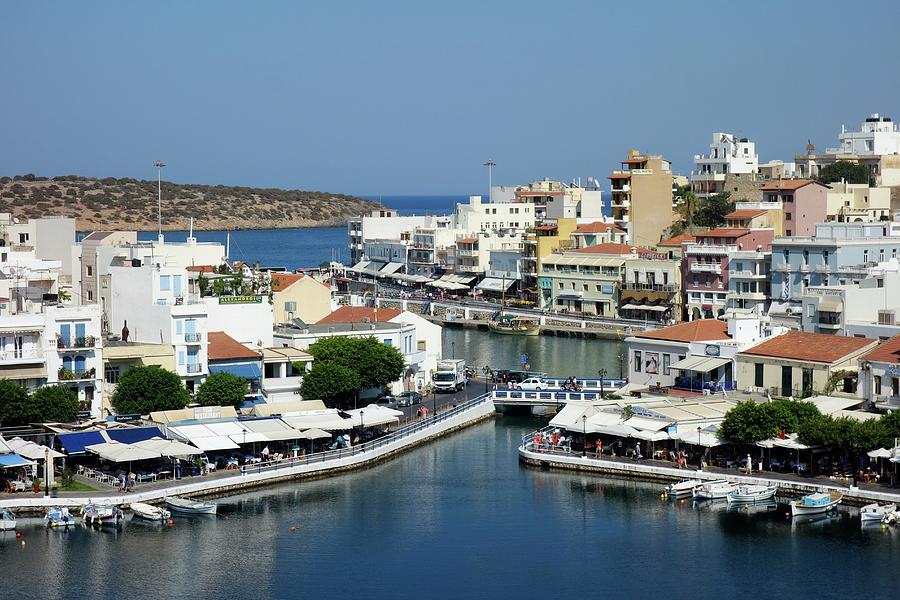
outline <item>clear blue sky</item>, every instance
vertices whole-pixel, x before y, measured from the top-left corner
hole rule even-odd
[[[761,159],[791,159],[810,139],[820,148],[834,145],[842,122],[855,127],[869,112],[878,111],[900,119],[900,77],[898,73],[900,6],[899,2],[590,2],[392,1],[357,2],[4,2],[0,51],[0,175],[31,173],[154,178],[153,160],[166,160],[165,178],[175,181],[303,188],[362,194],[486,194],[485,159],[496,160],[495,183],[522,183],[534,178],[606,177],[630,147],[668,156],[679,172],[689,173],[693,154],[706,151],[712,131],[731,131],[756,140]]]

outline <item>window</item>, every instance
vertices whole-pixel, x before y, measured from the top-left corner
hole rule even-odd
[[[864,250],[863,253],[863,261],[864,263],[868,263],[868,250]]]
[[[565,283],[561,282],[560,281],[558,285],[559,289],[563,289],[564,288],[564,284]]]
[[[642,355],[641,351],[634,351],[634,372],[641,372],[642,364]]]
[[[171,277],[167,275],[163,275],[159,277],[160,285],[160,291],[169,291],[171,288]]]
[[[789,211],[788,213],[785,213],[785,219],[786,221],[790,221],[792,219],[792,215]]]
[[[384,338],[383,341],[384,344],[388,346],[392,346],[392,340],[389,338]]]
[[[88,277],[92,276],[93,274],[93,268],[91,265],[87,265],[86,268],[86,273]]]
[[[822,256],[823,258],[823,263],[827,264],[829,259],[829,251],[827,250],[823,250]]]
[[[882,377],[877,375],[874,378],[874,395],[881,395],[882,383]]]
[[[814,317],[816,313],[816,306],[813,304],[808,304],[807,307],[807,317]]]
[[[670,375],[670,367],[671,355],[667,353],[662,355],[663,375]]]
[[[87,299],[90,301],[94,300],[93,299],[93,292],[90,290],[88,290],[87,293]]]
[[[791,235],[792,237],[792,231],[790,230],[786,230],[786,236],[790,237]]]
[[[754,385],[759,388],[764,387],[764,365],[761,363],[754,363]]]
[[[186,361],[186,355],[185,351],[181,350],[178,353],[178,365],[180,366],[184,366]]]
[[[118,366],[106,365],[104,372],[104,379],[106,383],[111,384],[117,384],[120,376],[121,367]]]
[[[883,262],[885,259],[885,253],[884,249],[880,249],[879,252],[879,262]]]
[[[808,266],[809,262],[809,251],[807,250],[803,250],[803,264]]]

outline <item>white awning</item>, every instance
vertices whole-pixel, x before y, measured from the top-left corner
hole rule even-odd
[[[244,432],[240,434],[232,434],[228,436],[233,442],[237,444],[261,442],[266,442],[271,441],[265,434],[254,432]]]
[[[663,312],[670,309],[666,306],[652,305],[645,305],[629,304],[625,304],[620,308],[627,310],[647,310],[657,312]]]
[[[513,279],[503,279],[487,277],[476,285],[476,289],[484,291],[490,291],[501,292],[507,290],[516,281]]]
[[[355,425],[352,419],[345,418],[339,415],[337,409],[330,409],[323,411],[312,411],[295,415],[282,416],[282,420],[293,428],[303,430],[316,428],[328,431],[335,430],[345,430],[352,429]]]
[[[707,447],[712,447],[725,444],[727,442],[719,438],[714,432],[693,429],[689,429],[678,436],[678,439],[685,443]]]
[[[400,270],[404,266],[403,263],[392,262],[388,262],[379,272],[379,274],[392,274]]]
[[[364,427],[374,426],[398,422],[400,417],[404,416],[403,412],[375,404],[371,404],[363,408],[350,410],[346,412],[351,415],[351,419],[354,425],[359,425],[362,417],[362,423]]]
[[[426,283],[427,285],[432,287],[454,291],[469,290],[468,286],[463,284],[450,281],[442,280],[437,280]]]
[[[581,426],[583,416],[589,418],[596,414],[598,410],[595,406],[582,402],[568,402],[551,420],[549,424],[554,427],[571,428],[576,429]]]
[[[350,268],[350,270],[355,271],[364,271],[368,268],[371,263],[371,261],[362,261]]]
[[[839,301],[823,299],[818,303],[818,310],[821,312],[843,312],[843,303]]]
[[[270,441],[300,439],[301,432],[298,430],[289,426],[280,419],[256,419],[242,421],[242,425],[250,431],[263,435]]]
[[[557,299],[570,300],[581,300],[583,296],[583,291],[568,290],[564,290],[557,293]]]
[[[239,449],[239,445],[235,443],[227,436],[211,436],[192,439],[190,442],[201,450],[206,451],[211,451],[233,449]]]
[[[206,425],[184,425],[182,426],[172,426],[167,428],[167,432],[205,451],[232,449],[237,449],[239,446],[230,439],[227,434],[221,433],[218,434]],[[243,431],[243,429],[238,428],[238,431]],[[223,425],[221,422],[215,425]]]
[[[697,356],[689,356],[684,359],[677,361],[669,366],[671,368],[684,371],[708,372],[725,365],[729,363],[729,359],[715,357]]]

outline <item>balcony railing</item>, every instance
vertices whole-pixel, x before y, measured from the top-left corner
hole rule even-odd
[[[198,363],[188,363],[185,368],[186,372],[189,374],[200,373],[202,370],[202,365]]]
[[[691,272],[699,272],[721,274],[722,272],[721,263],[692,263],[690,269]]]
[[[830,265],[826,264],[817,264],[819,265],[815,265],[814,270],[816,273],[820,273],[827,274],[831,272],[831,268]]]
[[[185,333],[184,336],[185,342],[189,344],[195,344],[201,342],[201,333]]]
[[[71,381],[92,380],[96,378],[96,370],[93,368],[82,371],[75,371],[61,367],[58,371],[58,379],[61,381]]]
[[[79,336],[81,337],[69,338],[57,337],[57,348],[62,350],[73,349],[87,349],[96,347],[97,338],[94,336]]]
[[[622,285],[622,289],[629,290],[649,291],[668,292],[672,292],[676,291],[676,286],[672,284],[653,284],[645,283],[627,282]]]
[[[692,244],[687,246],[687,253],[690,254],[715,255],[725,255],[731,252],[737,251],[737,245],[707,244]]]
[[[44,354],[42,352],[34,350],[14,350],[10,351],[6,351],[0,352],[0,362],[13,361],[22,361],[31,360],[35,362],[39,361],[43,362],[44,358]]]
[[[729,274],[731,278],[756,279],[766,279],[766,274],[762,273],[758,273],[753,271],[747,270],[742,270],[738,271],[730,270]]]
[[[791,264],[786,262],[778,264],[774,266],[775,271],[782,272],[791,272],[793,268]]]

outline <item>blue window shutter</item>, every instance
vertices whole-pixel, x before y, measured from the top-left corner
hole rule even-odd
[[[63,369],[71,371],[73,366],[73,362],[72,357],[68,356],[64,356],[62,360]]]
[[[180,350],[178,354],[178,364],[182,367],[185,363],[185,351],[181,350]]]
[[[183,333],[183,320],[181,319],[176,319],[176,334],[180,334],[179,335]]]
[[[85,337],[85,324],[83,323],[77,323],[75,326],[75,335],[76,339]]]
[[[69,345],[71,338],[71,328],[70,324],[60,324],[60,336],[67,346]]]
[[[76,373],[83,373],[86,369],[86,360],[84,356],[75,356],[74,364]]]

